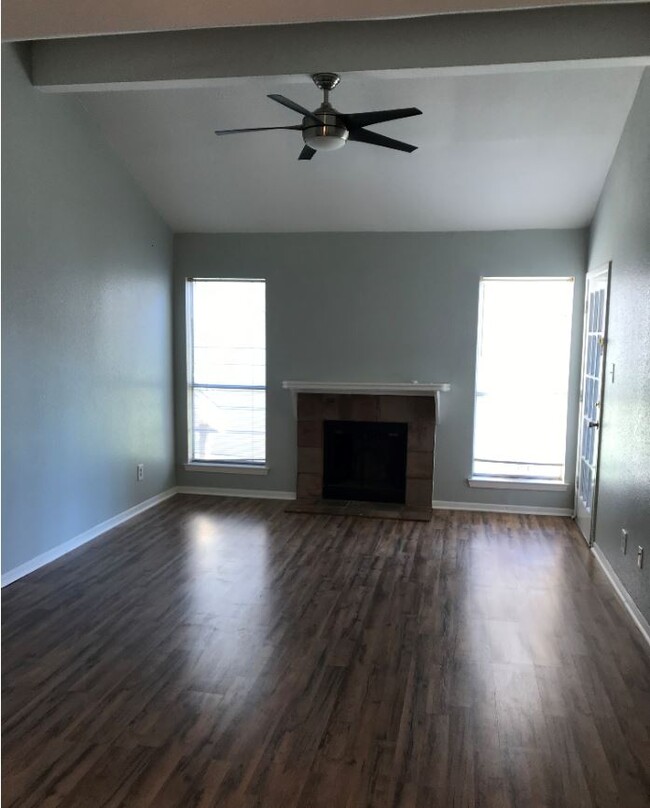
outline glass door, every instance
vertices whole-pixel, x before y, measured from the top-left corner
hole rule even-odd
[[[599,450],[603,411],[603,395],[606,349],[609,281],[611,264],[587,274],[580,404],[578,455],[576,474],[576,521],[585,539],[590,545],[593,540],[597,495]]]

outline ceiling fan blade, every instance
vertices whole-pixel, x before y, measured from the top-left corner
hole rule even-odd
[[[316,154],[316,150],[315,150],[308,145],[305,145],[302,150],[299,156],[298,160],[311,160],[314,155]]]
[[[348,140],[371,144],[410,153],[416,150],[418,147],[384,136],[374,132],[363,129],[355,129],[349,132]]]
[[[416,108],[405,108],[401,109],[395,109],[372,112],[368,112],[345,114],[341,116],[350,130],[388,121],[406,118],[422,114],[422,111]]]
[[[315,114],[303,107],[282,95],[276,94],[269,94],[267,97],[283,105],[305,117],[307,117],[313,120],[317,123],[322,124],[322,120],[318,118]]]
[[[249,128],[225,130],[216,130],[215,134],[219,136],[239,133],[252,132],[275,130],[298,130],[302,131],[303,127],[298,125],[294,126],[281,126],[265,127]]]

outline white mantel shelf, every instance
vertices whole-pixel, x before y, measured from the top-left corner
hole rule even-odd
[[[450,388],[450,383],[424,383],[416,382],[398,383],[366,382],[322,382],[300,381],[284,381],[282,385],[284,389],[288,389],[295,393],[324,393],[382,395],[399,395],[434,396],[440,392],[448,392]]]
[[[298,411],[296,403],[298,393],[329,394],[384,395],[415,396],[427,396],[436,398],[436,421],[438,421],[440,407],[439,394],[451,390],[451,384],[445,383],[403,382],[399,383],[387,382],[329,382],[307,381],[283,381],[282,385],[284,389],[291,391],[293,396],[294,414]]]

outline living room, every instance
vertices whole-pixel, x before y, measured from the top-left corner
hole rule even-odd
[[[648,618],[650,355],[650,84],[646,3],[356,20],[305,21],[179,30],[48,31],[20,29],[3,44],[2,535],[7,805],[185,805],[202,793],[206,804],[359,804],[642,805],[647,797]],[[404,446],[402,503],[424,490],[419,514],[348,508],[348,499],[322,497],[324,451],[301,436],[301,408],[320,407],[317,421],[386,421],[410,419],[378,414],[390,396],[430,401],[431,437],[413,460]],[[329,101],[345,112],[416,108],[421,112],[367,129],[418,147],[412,154],[358,141],[299,162],[305,131],[259,132],[216,137],[215,129],[305,126],[298,115],[265,96],[280,94],[315,114],[322,96],[310,73],[340,71]],[[199,381],[199,295],[217,290],[222,308],[211,350],[242,349],[229,339],[257,310],[255,359],[212,361]],[[607,290],[602,329],[584,327],[585,304],[595,288]],[[585,422],[597,445],[583,434],[585,384],[598,381],[598,413]],[[587,444],[591,460],[585,523],[575,523]],[[358,402],[359,410],[321,415],[337,396]],[[587,333],[598,346],[598,374],[589,373]],[[235,409],[254,426],[227,426]],[[228,405],[234,387],[245,402]]]

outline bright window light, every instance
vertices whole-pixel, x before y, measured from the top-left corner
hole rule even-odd
[[[574,278],[482,278],[480,284],[474,433],[473,478],[564,481]]]
[[[264,464],[266,459],[266,351],[265,328],[265,282],[261,280],[192,280],[187,281],[189,461],[258,465]]]

